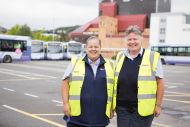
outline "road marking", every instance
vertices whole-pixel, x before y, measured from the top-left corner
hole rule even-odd
[[[167,84],[167,88],[171,89],[176,88],[178,87],[176,86],[168,86]]]
[[[168,73],[172,73],[170,72],[175,73],[185,73],[185,71],[178,71],[168,70],[164,70],[164,72]]]
[[[174,96],[179,97],[183,97],[190,96],[190,94],[186,95],[180,94],[176,95],[165,95],[163,96],[170,97],[176,97]]]
[[[26,72],[13,70],[0,68],[0,73],[4,73],[8,74],[22,77],[32,79],[36,79],[36,76],[41,77],[56,78],[57,78],[57,77],[46,75],[38,74],[34,73],[30,73]],[[26,77],[29,76],[31,77]]]
[[[56,106],[61,106],[62,108],[63,104],[56,104]]]
[[[30,116],[31,117],[42,121],[48,123],[57,127],[67,127],[65,126],[60,124],[49,120],[35,115],[29,113],[18,109],[12,107],[7,105],[1,105],[4,107],[12,110],[18,112],[27,116]]]
[[[190,81],[183,81],[189,83],[190,83]]]
[[[28,80],[26,81],[31,80],[35,80],[48,79],[53,79],[51,78],[36,78],[28,79],[24,78],[26,79],[10,79],[4,80],[0,80],[0,82],[7,82],[11,81],[9,82],[19,81],[23,81]]]
[[[29,65],[17,64],[7,64],[5,65],[12,66],[13,66],[25,68],[30,68],[31,70],[31,68],[40,70],[44,70],[46,71],[49,70],[47,71],[61,72],[63,73],[63,69],[54,68],[46,67],[42,67]]]
[[[178,102],[183,103],[190,104],[190,101],[183,101],[171,99],[165,98],[162,100],[169,101]]]
[[[0,71],[0,73],[12,75],[19,77],[21,77],[24,78],[22,77],[29,79],[33,79],[31,77],[23,76],[25,75],[16,74],[9,72],[4,72]]]
[[[32,94],[26,93],[24,93],[24,95],[36,98],[38,98],[38,96]]]
[[[59,64],[59,66],[56,62],[56,64],[44,63],[31,63],[34,65],[41,65],[39,66],[44,65],[56,67],[60,67],[64,69],[69,65],[65,64]]]
[[[65,114],[34,114],[32,115],[41,116],[63,116]]]
[[[165,82],[165,84],[169,84],[176,85],[184,85],[184,83],[180,83],[172,82]]]
[[[52,100],[52,102],[59,103],[59,104],[63,104],[63,102],[55,100]]]
[[[169,93],[178,94],[189,95],[188,93],[176,92],[169,91],[165,91],[165,93]]]
[[[2,88],[5,90],[9,91],[14,92],[15,90],[7,88]]]
[[[153,123],[153,124],[161,127],[172,127],[168,125],[167,125],[154,122]]]

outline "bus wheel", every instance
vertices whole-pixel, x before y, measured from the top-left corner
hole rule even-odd
[[[10,55],[6,55],[5,57],[4,55],[3,62],[4,63],[11,63],[12,61],[12,59]]]
[[[164,66],[166,63],[164,59],[161,59],[161,62]]]

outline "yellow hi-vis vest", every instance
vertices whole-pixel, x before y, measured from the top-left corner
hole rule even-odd
[[[155,74],[156,67],[160,56],[160,54],[156,52],[152,52],[149,50],[145,50],[140,67],[138,77],[138,113],[142,116],[146,116],[151,115],[155,112],[154,111],[156,100],[157,84]],[[113,104],[113,108],[117,107],[116,106],[117,87],[118,77],[124,61],[125,55],[124,57],[124,52],[119,52],[116,58],[115,71],[115,82],[114,91]]]
[[[83,58],[77,58],[77,60],[72,58],[71,62],[74,68],[73,69],[70,82],[69,83],[69,101],[71,112],[71,116],[79,116],[81,113],[81,106],[80,101],[81,89],[83,84],[85,73],[85,62],[81,59]],[[114,85],[114,65],[112,61],[105,59],[106,63],[104,65],[106,73],[107,85],[107,97],[106,114],[109,118],[110,116],[110,111],[112,107],[112,101]]]

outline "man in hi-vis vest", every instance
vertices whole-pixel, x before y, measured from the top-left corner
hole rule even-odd
[[[92,36],[86,40],[86,54],[84,57],[74,58],[71,60],[71,64],[67,68],[63,77],[62,85],[62,89],[63,109],[65,115],[63,118],[67,123],[67,127],[106,127],[109,123],[109,119],[113,116],[112,112],[112,108],[114,84],[114,67],[113,62],[102,57],[101,52],[101,42],[96,36]]]
[[[118,127],[150,127],[152,123],[154,116],[157,117],[161,114],[161,105],[163,97],[164,91],[163,71],[160,59],[160,54],[156,52],[153,52],[149,50],[142,48],[142,44],[143,40],[142,33],[138,26],[129,26],[126,31],[126,35],[125,42],[126,40],[127,49],[124,51],[117,54],[115,66],[115,86],[114,91],[113,108],[117,107],[116,108],[117,118],[117,123]]]

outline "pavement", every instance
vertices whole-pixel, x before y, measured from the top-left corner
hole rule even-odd
[[[25,62],[6,64],[0,63],[0,123],[0,127],[65,127],[66,123],[62,120],[63,114],[63,104],[61,98],[61,79],[67,66],[69,63],[69,61],[33,61],[29,62]],[[190,127],[190,77],[190,65],[163,65],[165,81],[165,94],[162,107],[162,113],[159,117],[154,119],[152,127]],[[108,127],[116,127],[116,116],[115,116]]]

